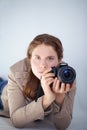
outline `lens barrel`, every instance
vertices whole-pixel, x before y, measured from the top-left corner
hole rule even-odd
[[[58,71],[57,76],[60,80],[61,82],[66,83],[72,84],[74,81],[76,77],[76,73],[74,69],[72,67],[68,66],[62,66],[64,67],[60,67]]]

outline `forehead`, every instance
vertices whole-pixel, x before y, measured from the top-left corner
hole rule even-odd
[[[49,45],[41,44],[43,45],[39,45],[33,49],[32,54],[33,55],[57,55],[57,54],[53,47]]]

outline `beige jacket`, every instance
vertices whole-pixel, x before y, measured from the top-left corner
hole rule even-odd
[[[75,94],[75,90],[70,91],[68,94],[66,94],[63,104],[61,108],[58,106],[53,102],[49,108],[48,110],[44,111],[43,107],[42,106],[42,97],[41,97],[36,101],[38,102],[33,101],[30,99],[25,99],[22,92],[23,92],[23,87],[26,83],[27,82],[29,66],[28,63],[29,63],[27,58],[26,58],[22,60],[10,67],[10,70],[8,78],[8,84],[3,90],[1,97],[4,107],[4,111],[0,111],[0,115],[2,115],[10,117],[14,126],[17,127],[24,127],[31,122],[39,119],[42,120],[44,120],[46,116],[46,118],[50,117],[50,119],[55,125],[59,130],[62,129],[62,130],[67,128],[68,127],[70,123],[72,118],[73,106],[74,98]]]

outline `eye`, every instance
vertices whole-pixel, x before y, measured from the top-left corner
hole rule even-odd
[[[40,56],[35,56],[35,59],[40,60]]]
[[[55,59],[53,58],[55,57],[50,56],[49,58],[48,56],[48,60],[50,60],[50,61]]]

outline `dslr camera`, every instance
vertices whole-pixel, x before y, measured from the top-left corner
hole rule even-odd
[[[52,67],[52,71],[50,72],[54,73],[55,76],[54,75],[54,79],[56,77],[59,77],[57,78],[61,81],[60,82],[72,84],[74,81],[76,77],[76,73],[75,69],[68,65],[67,63],[63,62],[61,63],[56,67]]]
[[[59,82],[62,82],[66,84],[67,83],[72,84],[74,81],[76,77],[76,71],[74,70],[75,69],[70,66],[68,66],[68,64],[64,62],[63,62],[61,63],[56,67],[52,67],[52,70],[48,73],[54,73],[55,76],[54,75],[54,79],[56,77],[59,77],[57,78],[61,81]],[[35,100],[37,103],[38,98],[42,96],[43,95],[44,95],[43,89],[42,88],[40,83],[39,85],[35,95]],[[50,87],[52,87],[52,84],[50,84]]]

